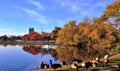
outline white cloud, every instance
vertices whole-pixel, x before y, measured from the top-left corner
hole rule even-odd
[[[41,3],[34,0],[27,0],[27,2],[28,2],[40,9],[43,10],[45,9],[43,5]]]
[[[75,12],[79,11],[79,7],[78,7],[75,5],[74,4],[71,8],[72,11]]]
[[[54,0],[61,5],[63,7],[68,10],[72,10],[70,11],[75,12],[81,11],[79,10],[84,6],[89,6],[90,4],[76,1],[64,0]]]
[[[37,22],[45,25],[48,24],[48,19],[47,21],[46,17],[39,13],[33,10],[27,9],[23,9],[24,11],[25,12],[30,16]]]
[[[55,0],[58,4],[59,2],[59,5],[65,9],[67,11],[73,14],[78,14],[80,16],[84,16],[82,17],[89,16],[87,17],[95,16],[99,16],[102,12],[104,8],[105,10],[106,5],[110,4],[110,2],[111,4],[113,0],[103,1],[105,0],[98,1],[90,0],[92,1],[84,0],[79,0],[81,1],[76,0],[72,1],[73,0]]]

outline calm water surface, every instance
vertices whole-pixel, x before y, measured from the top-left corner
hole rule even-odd
[[[3,47],[5,46],[0,46],[0,71],[27,71],[38,70],[39,68],[40,63],[43,61],[47,64],[49,64],[49,60],[51,59],[55,62],[53,63],[57,63],[60,61],[55,61],[53,57],[49,54],[46,54],[42,55],[41,53],[37,53],[37,55],[33,50],[33,53],[30,53],[32,49],[31,50],[27,52],[28,51],[23,50],[23,46],[7,46]]]

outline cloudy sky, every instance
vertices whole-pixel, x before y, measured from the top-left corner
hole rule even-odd
[[[28,28],[31,27],[35,28],[35,31],[40,32],[41,32],[41,29],[43,29],[43,31],[49,32],[53,30],[55,26],[63,27],[63,25],[71,20],[76,20],[78,22],[83,21],[81,20],[85,17],[93,18],[94,17],[98,17],[104,12],[106,5],[108,5],[115,1],[116,0],[0,0],[0,35],[22,35],[28,33]]]

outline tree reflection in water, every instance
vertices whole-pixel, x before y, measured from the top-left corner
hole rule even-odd
[[[28,52],[33,55],[37,55],[37,54],[41,53],[41,55],[44,55],[49,53],[50,54],[54,57],[56,56],[56,52],[55,49],[49,48],[50,49],[42,48],[42,46],[23,46],[23,50],[27,52]]]

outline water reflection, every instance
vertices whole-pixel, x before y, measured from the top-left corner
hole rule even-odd
[[[48,49],[48,45],[42,45],[40,46],[23,46],[23,50],[31,54],[36,55],[40,53],[42,54],[40,55],[51,54],[54,58],[56,55],[55,47],[57,46],[50,46],[50,44]],[[50,47],[51,47],[51,48],[50,49]]]
[[[29,46],[23,46],[23,50],[32,54],[35,55],[39,53],[40,53],[42,48],[41,47]]]
[[[55,51],[52,49],[47,49],[40,46],[39,47],[31,46],[27,47],[29,46],[16,46],[18,47],[14,46],[7,46],[3,47],[5,46],[0,46],[0,68],[1,68],[5,71],[29,71],[36,70],[40,69],[38,68],[42,61],[46,63],[47,64],[51,63],[48,61],[51,60],[55,62],[53,63],[58,63],[59,61],[54,59],[54,57],[50,54],[56,53],[51,51]]]

